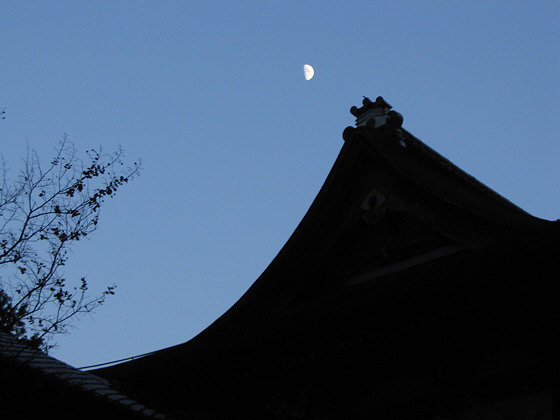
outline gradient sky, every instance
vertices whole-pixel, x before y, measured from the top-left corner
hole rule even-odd
[[[81,151],[101,145],[108,152],[122,145],[130,161],[142,158],[143,173],[102,207],[100,229],[75,247],[65,271],[69,278],[87,277],[95,292],[116,282],[118,293],[94,314],[81,319],[69,335],[59,337],[53,356],[79,367],[145,353],[189,340],[235,303],[278,253],[310,206],[341,149],[343,128],[355,123],[349,107],[360,104],[363,96],[382,96],[403,115],[405,128],[470,174],[535,216],[555,221],[560,214],[560,1],[368,1],[360,2],[324,1],[119,1],[18,1],[0,1],[0,108],[6,108],[6,119],[0,122],[0,150],[14,171],[20,166],[28,144],[48,159],[65,132]],[[301,68],[306,63],[315,66],[315,78],[306,82]]]

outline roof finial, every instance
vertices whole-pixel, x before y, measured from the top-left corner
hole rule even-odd
[[[358,127],[366,125],[370,127],[380,127],[386,125],[390,125],[397,128],[401,128],[403,120],[402,115],[395,111],[390,109],[393,107],[385,101],[382,96],[378,96],[373,103],[368,97],[364,96],[362,101],[363,105],[360,109],[354,106],[349,110],[356,118],[356,126]]]

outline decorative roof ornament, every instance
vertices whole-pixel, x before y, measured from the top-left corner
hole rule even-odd
[[[401,114],[393,110],[391,105],[389,104],[380,96],[373,102],[368,98],[364,96],[363,105],[360,109],[354,106],[349,110],[356,118],[356,127],[365,126],[372,128],[376,128],[387,125],[396,128],[402,128],[403,118]]]

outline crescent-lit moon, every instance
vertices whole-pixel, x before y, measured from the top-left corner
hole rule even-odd
[[[304,76],[306,80],[311,80],[313,77],[315,73],[315,72],[312,66],[308,64],[305,64],[303,67]]]

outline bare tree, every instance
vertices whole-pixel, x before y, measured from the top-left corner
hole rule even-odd
[[[101,295],[93,297],[88,295],[88,285],[84,277],[75,283],[66,279],[63,270],[71,244],[89,235],[97,229],[100,207],[106,198],[113,197],[118,189],[139,173],[139,164],[135,162],[131,167],[124,166],[122,150],[109,154],[91,150],[87,152],[87,159],[84,163],[78,156],[74,145],[64,137],[56,151],[53,159],[46,165],[40,159],[37,153],[29,148],[22,169],[15,179],[11,180],[5,162],[0,160],[0,330],[16,335],[20,340],[48,351],[54,334],[66,332],[77,315],[90,312],[104,303],[106,296],[114,294],[114,286],[109,286]]]

